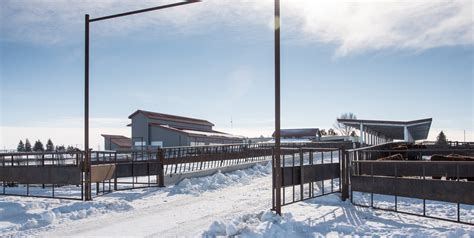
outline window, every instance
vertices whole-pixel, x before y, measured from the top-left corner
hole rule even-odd
[[[159,147],[163,147],[163,141],[152,141],[151,144],[151,146]]]
[[[145,146],[146,145],[145,141],[136,141],[135,140],[134,145],[139,147],[140,146]]]
[[[192,142],[194,141],[190,142],[190,146],[201,146],[205,145],[205,142]]]

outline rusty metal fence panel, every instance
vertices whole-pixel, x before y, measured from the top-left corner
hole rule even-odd
[[[466,156],[474,156],[474,149],[457,148],[443,149],[418,149],[398,150],[366,148],[362,148],[348,151],[345,155],[349,158],[351,171],[350,181],[351,193],[351,202],[357,205],[392,211],[469,224],[474,224],[474,214],[469,215],[474,209],[474,161],[431,161],[430,156],[435,155],[459,154]],[[456,204],[456,218],[450,218],[428,215],[426,201],[437,201]],[[409,198],[422,200],[422,209],[420,214],[410,211],[400,211],[398,201],[403,198]],[[374,195],[394,196],[393,208],[382,208],[374,205]],[[417,161],[404,160],[404,161],[377,160],[379,157],[400,153],[405,160],[409,156],[416,155]],[[369,204],[360,204],[355,202],[354,193],[370,194]]]
[[[79,151],[71,152],[33,152],[11,153],[0,153],[0,167],[1,195],[7,195],[51,198],[59,198],[81,200],[84,198],[83,176],[84,177],[82,168],[83,160],[83,154]]]
[[[335,148],[308,147],[304,146],[299,148],[293,147],[281,148],[281,181],[276,181],[275,164],[272,165],[273,171],[273,197],[272,206],[275,210],[277,205],[276,193],[277,188],[281,190],[281,206],[292,204],[301,201],[338,192],[341,192],[342,184],[342,172],[341,168],[344,154],[342,149]],[[275,163],[275,159],[272,160]]]
[[[102,195],[117,190],[132,189],[150,187],[164,187],[164,177],[210,169],[248,163],[252,163],[271,159],[272,147],[266,144],[231,144],[229,145],[195,146],[177,147],[167,147],[154,150],[116,151],[95,151],[91,153],[92,172],[96,166],[103,165],[115,165],[114,170],[111,177],[100,181],[93,179],[96,195]]]
[[[90,151],[86,161],[84,151],[64,152],[10,153],[0,153],[0,181],[2,186],[0,194],[5,195],[33,196],[90,200],[94,192],[98,196],[117,190],[164,186],[164,176],[172,176],[176,174],[187,173],[203,170],[248,163],[267,161],[271,159],[273,145],[265,144],[232,144],[224,145],[177,147],[162,148],[155,150],[111,151]],[[57,194],[63,192],[61,196]]]

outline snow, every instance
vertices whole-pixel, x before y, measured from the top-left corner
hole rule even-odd
[[[162,127],[169,128],[175,130],[181,131],[189,134],[205,136],[210,137],[218,137],[235,138],[240,139],[244,138],[243,136],[233,135],[227,133],[216,131],[204,131],[185,129],[180,129],[172,127],[168,125],[161,125]]]
[[[474,227],[455,223],[354,206],[349,202],[342,202],[337,194],[330,195],[297,203],[283,207],[283,216],[279,217],[269,210],[271,206],[271,164],[254,166],[248,169],[226,173],[218,172],[210,176],[198,178],[186,179],[174,186],[166,188],[150,188],[119,191],[95,198],[90,202],[54,199],[0,196],[0,237],[22,237],[27,236],[58,237],[71,236],[75,237],[94,236],[120,237],[127,236],[139,237],[186,236],[190,237],[209,236],[225,236],[236,235],[244,237],[338,237],[347,235],[354,236],[415,236],[474,237]],[[453,213],[441,203],[430,204],[436,214]],[[474,209],[464,208],[465,215],[474,217]],[[377,198],[383,203],[388,206],[390,198]],[[360,194],[358,202],[367,202],[367,198]]]
[[[271,211],[262,211],[258,213],[251,213],[225,221],[220,220],[213,222],[203,234],[205,236],[227,236],[254,237],[340,237],[349,236],[370,237],[374,236],[381,237],[403,237],[407,236],[418,237],[474,237],[474,227],[448,222],[384,211],[367,208],[357,207],[348,202],[342,202],[338,195],[333,194],[282,207],[284,211],[281,218]]]
[[[178,184],[172,187],[170,193],[171,195],[176,194],[187,194],[198,195],[204,192],[217,190],[233,185],[240,183],[245,183],[247,184],[251,182],[251,180],[257,177],[262,177],[270,175],[272,171],[271,163],[267,163],[267,165],[258,164],[253,167],[249,169],[243,170],[239,170],[223,174],[220,171],[213,175],[204,177],[196,178],[189,179],[187,178],[183,180]]]

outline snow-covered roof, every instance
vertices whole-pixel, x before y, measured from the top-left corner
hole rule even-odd
[[[190,136],[205,137],[216,137],[234,139],[241,139],[245,138],[243,136],[239,136],[226,133],[213,130],[207,131],[194,130],[186,129],[181,129],[169,126],[170,125],[163,125],[155,123],[150,123],[150,125],[155,126],[157,126],[166,129],[182,133],[184,133]]]
[[[146,117],[151,119],[169,121],[186,123],[193,124],[209,126],[214,126],[214,124],[206,120],[193,118],[174,115],[161,113],[154,112],[142,110],[138,110],[129,116],[129,120],[130,119],[136,115],[136,114],[141,113],[146,116]]]
[[[234,138],[241,139],[245,138],[243,136],[239,136],[226,133],[212,130],[213,131],[203,131],[191,130],[185,129],[187,130],[182,130],[182,131],[191,135],[203,136],[214,137],[219,137]]]

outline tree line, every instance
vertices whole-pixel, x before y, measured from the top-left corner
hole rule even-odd
[[[59,152],[66,152],[73,151],[77,150],[77,148],[73,146],[68,145],[70,146],[65,147],[64,145],[60,145],[54,146],[54,145],[51,139],[48,139],[47,143],[46,144],[46,149],[43,144],[40,140],[35,141],[34,145],[32,146],[28,138],[26,138],[24,144],[22,140],[19,141],[17,148],[17,152],[41,152],[45,151],[50,152],[56,151]]]

